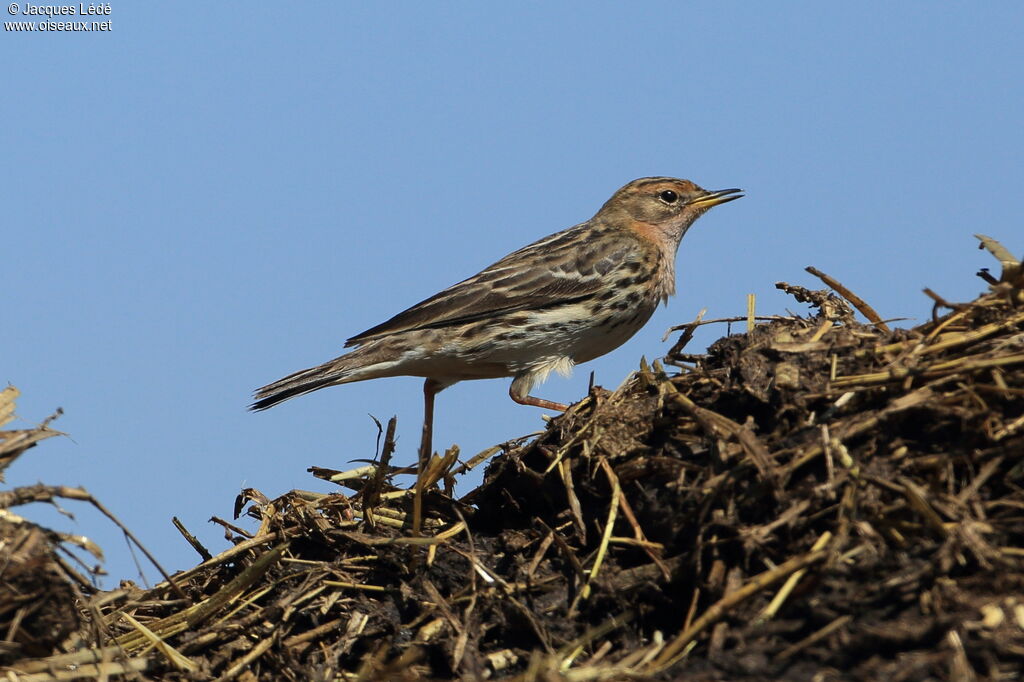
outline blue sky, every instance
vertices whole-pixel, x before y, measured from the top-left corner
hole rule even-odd
[[[678,294],[631,342],[578,369],[571,380],[554,377],[534,394],[567,403],[583,396],[591,370],[599,384],[614,388],[639,364],[668,350],[661,334],[706,307],[712,317],[744,314],[746,294],[755,292],[762,315],[805,308],[775,291],[775,281],[820,286],[803,268],[812,264],[842,281],[888,317],[927,318],[926,285],[952,300],[969,300],[985,287],[973,271],[994,264],[970,236],[983,231],[1022,251],[1024,6],[1019,3],[392,3],[313,2],[295,5],[236,2],[129,3],[111,2],[112,31],[103,33],[14,33],[0,35],[5,95],[2,99],[4,299],[0,345],[0,379],[21,389],[18,427],[41,420],[61,405],[66,414],[54,425],[71,436],[47,441],[7,472],[9,484],[82,484],[124,520],[171,570],[191,566],[197,558],[169,523],[175,514],[215,552],[227,546],[209,516],[229,517],[235,493],[250,485],[273,497],[292,488],[330,490],[304,472],[311,465],[340,468],[373,455],[377,431],[368,415],[399,417],[398,463],[414,462],[422,408],[419,378],[394,378],[327,389],[258,414],[245,412],[252,388],[340,354],[344,340],[489,264],[513,249],[590,217],[619,185],[647,174],[680,176],[709,188],[743,187],[748,196],[706,214],[683,240],[678,259]],[[507,379],[461,383],[438,396],[434,447],[458,443],[465,455],[542,428],[542,411],[510,402]],[[80,505],[67,502],[77,521],[66,521],[39,505],[18,512],[101,543],[112,579],[139,578],[118,531]],[[697,335],[694,352],[726,332],[722,326]]]

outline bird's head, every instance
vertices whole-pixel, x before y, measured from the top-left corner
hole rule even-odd
[[[709,191],[702,188],[691,181],[666,177],[648,177],[634,180],[620,189],[609,199],[595,216],[594,220],[605,224],[628,225],[652,237],[668,241],[672,247],[676,247],[690,225],[709,208],[742,197],[742,190],[732,189]]]

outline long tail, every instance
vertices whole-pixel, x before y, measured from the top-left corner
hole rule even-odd
[[[296,396],[311,392],[338,382],[339,378],[336,374],[323,371],[326,366],[322,365],[300,371],[258,389],[254,393],[255,401],[248,408],[254,411],[260,411]]]
[[[386,370],[397,363],[384,360],[379,353],[367,346],[315,367],[299,371],[256,390],[254,394],[255,401],[249,406],[249,410],[258,411],[264,410],[288,399],[314,391],[328,386],[391,375]]]

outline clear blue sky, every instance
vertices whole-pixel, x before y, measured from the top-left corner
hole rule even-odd
[[[343,468],[374,453],[376,430],[368,415],[399,417],[398,463],[414,462],[422,408],[419,378],[388,379],[327,389],[255,415],[245,411],[252,388],[340,354],[344,340],[540,237],[589,218],[616,188],[639,175],[680,175],[709,188],[743,187],[747,197],[709,212],[686,237],[678,254],[678,295],[626,346],[577,370],[573,380],[552,377],[537,395],[566,403],[582,397],[591,370],[603,386],[614,387],[646,356],[663,355],[662,332],[707,308],[711,317],[744,314],[746,293],[756,293],[759,314],[805,309],[773,289],[777,280],[818,287],[802,267],[813,264],[848,285],[887,317],[927,318],[926,285],[952,300],[968,300],[984,288],[973,272],[995,262],[974,248],[973,232],[988,232],[1019,253],[1024,246],[1020,200],[1024,177],[1024,6],[1020,3],[564,3],[147,3],[114,1],[105,33],[13,33],[0,35],[2,63],[3,308],[0,338],[0,379],[22,390],[18,425],[39,421],[61,405],[66,413],[55,425],[71,437],[47,441],[8,471],[9,482],[83,485],[121,516],[171,570],[191,566],[197,559],[169,523],[176,514],[216,552],[226,546],[209,516],[229,517],[235,493],[250,485],[273,497],[293,488],[329,490],[304,472],[309,465]],[[543,427],[541,410],[511,403],[506,379],[459,384],[438,396],[435,447],[458,443],[466,455]],[[76,522],[63,521],[40,505],[18,512],[96,540],[108,551],[111,578],[138,578],[117,531],[75,502]],[[726,331],[721,327],[698,335],[695,352]]]

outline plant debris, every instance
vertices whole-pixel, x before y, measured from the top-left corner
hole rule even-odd
[[[815,272],[833,291],[778,285],[816,308],[812,316],[773,316],[742,333],[722,338],[700,356],[682,353],[700,319],[690,324],[664,360],[642,367],[614,392],[595,387],[536,438],[496,446],[460,465],[457,447],[431,460],[421,473],[422,516],[416,519],[411,490],[393,486],[393,465],[395,420],[387,424],[379,461],[354,471],[310,470],[345,489],[333,494],[294,491],[272,500],[253,488],[241,493],[235,509],[259,522],[254,533],[219,519],[235,540],[232,548],[215,555],[179,526],[204,561],[147,591],[126,583],[112,592],[92,589],[61,558],[61,536],[3,517],[4,567],[0,577],[0,624],[6,633],[0,659],[10,680],[66,680],[89,677],[176,680],[762,680],[1019,680],[1024,658],[1024,271],[1008,251],[986,236],[982,242],[1001,262],[1002,276],[985,275],[990,291],[968,304],[951,304],[932,292],[936,314],[917,328],[891,330],[864,301],[820,271]],[[489,459],[483,485],[460,498],[454,495],[454,477]],[[855,321],[853,309],[869,317],[869,325]],[[3,492],[6,510],[19,499]],[[38,582],[24,582],[28,566]]]

